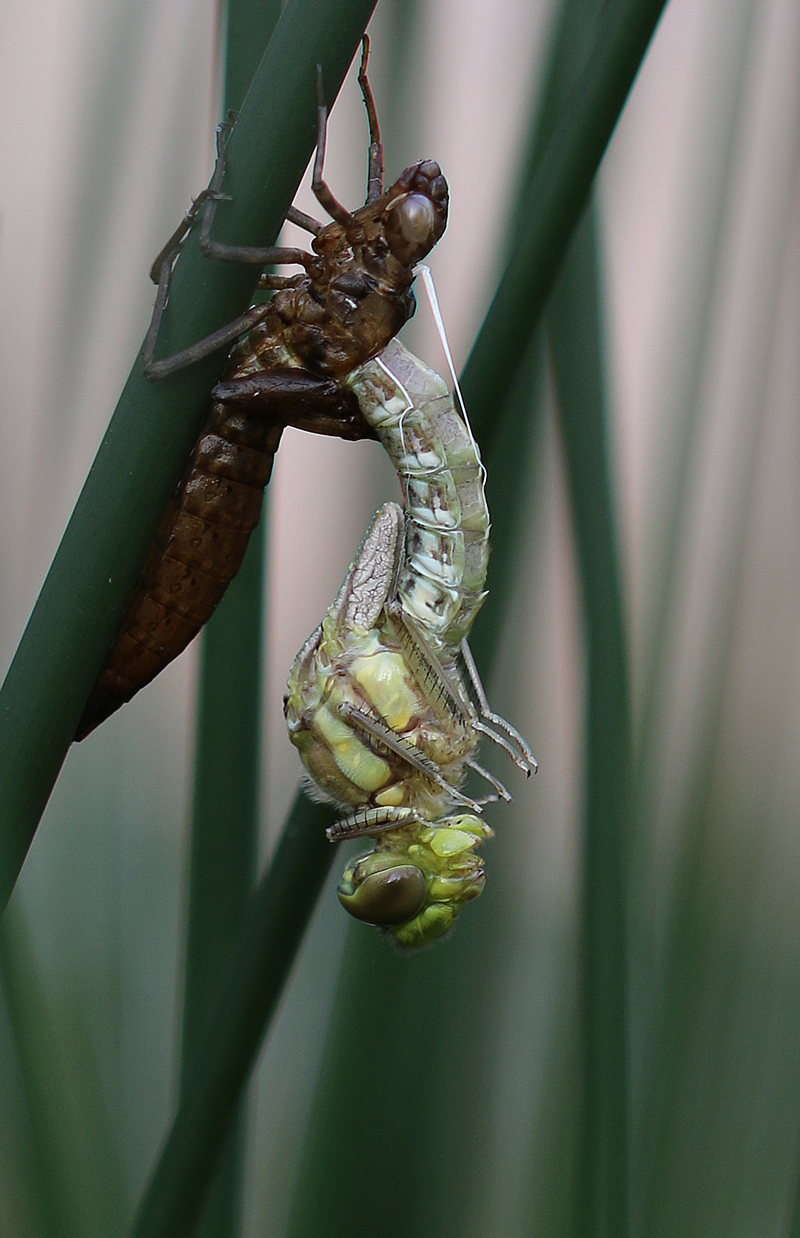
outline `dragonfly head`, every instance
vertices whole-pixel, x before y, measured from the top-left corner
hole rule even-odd
[[[420,162],[406,169],[384,196],[386,203],[383,219],[385,237],[392,255],[404,266],[412,268],[424,259],[443,234],[447,223],[448,201],[447,183],[437,163],[429,160]]]
[[[425,161],[409,166],[383,194],[346,217],[324,227],[312,241],[312,249],[321,261],[308,269],[312,286],[310,334],[312,355],[303,359],[311,368],[345,379],[366,360],[379,354],[414,313],[415,301],[411,290],[416,265],[424,259],[446,229],[449,190],[437,162]],[[321,332],[316,322],[323,304],[336,330]],[[335,347],[324,352],[330,335]]]
[[[364,276],[390,288],[405,289],[411,285],[413,268],[426,257],[445,231],[448,213],[448,186],[438,164],[430,159],[408,167],[380,197],[355,211],[347,220],[327,225],[313,241],[312,249],[352,277],[354,271],[360,270]]]
[[[491,836],[491,830],[477,816],[462,814],[430,824],[408,826],[382,834],[374,850],[351,861],[346,868],[338,889],[339,899],[348,912],[356,918],[384,929],[405,949],[420,946],[441,936],[451,928],[463,905],[481,894],[485,880],[482,861],[475,850],[483,839]]]

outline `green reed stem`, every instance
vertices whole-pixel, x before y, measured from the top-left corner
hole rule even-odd
[[[210,1004],[221,983],[238,937],[254,883],[257,852],[259,794],[261,638],[264,539],[262,522],[253,535],[241,569],[204,633],[202,643],[194,799],[190,849],[190,871],[181,1062],[181,1094],[185,1094]],[[241,1132],[233,1131],[224,1164],[212,1185],[198,1233],[205,1238],[236,1233],[240,1180],[240,1158],[238,1154]]]
[[[225,979],[196,1046],[175,1119],[138,1210],[132,1232],[135,1238],[180,1238],[191,1233],[209,1177],[232,1128],[240,1096],[270,1018],[276,1006],[308,922],[337,850],[326,840],[325,829],[334,820],[329,810],[313,804],[299,793],[270,866],[258,886],[240,934],[239,946],[228,961]]]
[[[602,373],[602,348],[596,226],[592,212],[578,225],[548,311],[551,349],[583,601],[587,655],[586,775],[581,944],[584,1086],[576,1233],[585,1238],[623,1238],[628,1231],[627,1073],[627,973],[625,856],[630,805],[631,729],[627,647],[614,516]]]
[[[251,539],[241,568],[202,635],[186,943],[180,1091],[185,1094],[210,1003],[221,982],[238,937],[255,878],[257,852],[261,719],[261,653],[266,505],[262,518]],[[246,93],[280,17],[280,0],[227,0],[224,111],[240,111]],[[198,1238],[231,1238],[238,1232],[243,1162],[244,1114],[240,1111],[210,1186],[196,1230]]]
[[[66,1164],[64,1150],[54,1113],[64,1106],[61,1067],[57,1049],[59,1043],[47,1005],[24,921],[17,908],[12,908],[0,927],[0,973],[3,996],[12,1032],[17,1065],[21,1082],[27,1119],[32,1203],[38,1229],[44,1238],[78,1238],[80,1230],[73,1214],[69,1177],[75,1166]]]
[[[469,357],[463,375],[463,391],[476,432],[481,437],[491,421],[493,411],[502,406],[561,263],[572,234],[588,200],[591,185],[650,40],[666,0],[609,0],[598,23],[596,42],[541,159],[524,202],[521,225],[510,259]]]
[[[137,358],[38,599],[0,693],[0,907],[7,901],[88,697],[166,503],[180,477],[207,406],[208,393],[225,361],[221,354],[158,383],[147,384]],[[229,143],[225,190],[233,196],[218,209],[218,239],[259,245],[273,243],[312,151],[315,139],[314,67],[322,63],[328,100],[335,98],[376,0],[289,0],[253,82]],[[250,301],[258,272],[201,257],[194,231],[177,264],[159,352],[163,355],[183,347],[238,315]]]
[[[257,853],[260,751],[261,639],[264,534],[262,521],[252,537],[241,569],[203,635],[199,690],[194,799],[190,849],[190,872],[181,1061],[181,1096],[186,1094],[211,1001],[221,985],[239,934],[254,882]],[[234,1124],[220,1167],[212,1182],[197,1231],[201,1238],[219,1238],[237,1233],[241,1180],[241,1149],[243,1122]]]
[[[96,1061],[82,1034],[81,1022],[70,1000],[55,1003],[47,992],[26,920],[17,900],[0,923],[0,987],[13,1043],[14,1063],[21,1087],[21,1129],[17,1137],[26,1151],[28,1186],[35,1233],[41,1238],[113,1238],[123,1232],[127,1210],[118,1140],[95,1069]],[[3,1147],[4,1172],[15,1159],[11,1149]]]

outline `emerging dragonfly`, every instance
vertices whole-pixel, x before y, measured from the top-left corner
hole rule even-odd
[[[342,904],[354,917],[386,929],[405,948],[424,944],[448,931],[463,905],[480,894],[484,884],[483,864],[475,849],[492,832],[480,818],[483,802],[466,797],[458,788],[469,767],[489,781],[497,796],[510,800],[507,790],[473,759],[482,734],[501,746],[528,775],[537,768],[529,747],[513,727],[490,710],[466,638],[482,600],[488,557],[489,515],[485,499],[483,466],[467,422],[459,416],[445,382],[394,339],[380,355],[364,364],[348,380],[366,422],[373,427],[397,468],[404,504],[385,503],[374,518],[332,607],[294,660],[284,704],[289,731],[310,776],[312,794],[351,811],[327,832],[331,841],[362,836],[376,839],[374,849],[348,864],[338,891]],[[471,700],[465,683],[472,685],[478,707]]]
[[[327,831],[331,841],[364,836],[375,840],[373,849],[348,864],[338,890],[340,901],[354,917],[387,930],[402,947],[421,946],[448,931],[464,904],[482,893],[484,865],[475,848],[492,833],[480,817],[485,800],[472,800],[459,789],[468,768],[492,784],[491,800],[511,798],[505,788],[475,761],[474,753],[483,734],[502,747],[527,775],[537,764],[520,733],[490,709],[466,639],[485,594],[490,522],[484,489],[485,471],[463,407],[461,416],[444,380],[394,339],[381,352],[351,372],[343,386],[355,396],[360,414],[387,451],[398,473],[404,504],[387,503],[377,512],[331,608],[295,658],[283,704],[290,735],[306,767],[311,795],[341,807],[347,814]],[[430,284],[431,301],[439,326],[441,321]],[[442,344],[453,369],[442,326]]]
[[[259,521],[264,491],[283,429],[288,425],[350,439],[374,436],[348,380],[366,360],[380,353],[414,311],[413,269],[443,234],[447,215],[447,185],[436,162],[412,164],[384,193],[381,144],[374,102],[366,74],[368,43],[365,37],[359,78],[370,128],[368,191],[365,207],[351,214],[336,200],[323,178],[327,115],[318,68],[318,138],[312,185],[316,197],[334,221],[325,228],[292,207],[286,217],[315,235],[311,250],[222,245],[211,238],[212,227],[225,176],[225,142],[230,125],[219,127],[215,173],[157,259],[150,274],[160,285],[145,348],[145,374],[155,381],[237,340],[222,380],[213,390],[211,407],[183,477],[165,513],[76,732],[79,741],[157,675],[184,648],[209,618],[241,564],[250,534]],[[175,356],[156,361],[155,350],[173,265],[185,238],[201,210],[200,248],[208,257],[266,267],[275,264],[299,264],[305,271],[297,276],[262,275],[259,287],[276,292],[268,303],[255,306],[231,324]]]

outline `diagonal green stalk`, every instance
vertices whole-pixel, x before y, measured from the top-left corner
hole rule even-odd
[[[165,1147],[141,1207],[135,1233],[137,1238],[183,1233],[197,1203],[193,1195],[218,1154],[258,1046],[285,980],[313,903],[303,882],[318,890],[333,857],[321,834],[327,814],[300,801],[292,812],[276,858],[258,891],[224,993],[215,1001],[214,1014],[198,1054],[198,1069],[191,1085],[187,1087]],[[491,379],[496,378],[491,342],[505,332],[517,341],[529,339],[544,299],[544,286],[539,278],[537,296],[525,310],[520,326],[516,301],[503,290],[515,285],[520,266],[533,254],[540,266],[543,244],[556,246],[549,259],[554,272],[570,238],[562,223],[565,212],[576,221],[663,4],[647,0],[619,0],[608,9],[590,62],[541,163],[555,183],[548,183],[545,199],[556,220],[538,210],[533,213],[544,242],[531,237],[530,215],[522,226],[528,247],[515,251],[467,366],[468,398],[487,433],[491,432],[488,411],[505,397],[514,378],[515,366],[493,391]],[[282,966],[272,966],[268,983],[261,975],[257,997],[249,990],[247,977],[260,975],[254,959],[271,934],[283,946],[280,928],[282,913],[293,948],[281,951]],[[298,823],[314,819],[320,832],[316,843]],[[280,882],[285,880],[303,900],[285,898]],[[576,168],[576,150],[587,160],[587,167]],[[534,180],[534,193],[543,186],[541,171]],[[560,145],[573,154],[566,160],[559,156]],[[283,912],[275,907],[273,899],[280,899]],[[598,113],[602,118],[598,136]]]
[[[276,1006],[318,896],[337,851],[326,840],[325,829],[334,820],[329,810],[311,803],[299,793],[268,871],[257,888],[241,931],[238,947],[228,962],[225,982],[215,1001],[194,1054],[191,1075],[187,1077],[176,1116],[138,1210],[132,1232],[135,1238],[179,1238],[192,1232],[208,1179],[231,1130],[242,1089],[248,1078],[265,1029]]]
[[[625,853],[630,806],[631,732],[627,644],[623,610],[603,388],[599,277],[594,212],[588,213],[576,231],[548,310],[551,350],[583,604],[587,653],[586,773],[581,940],[581,977],[584,1069],[576,1234],[596,1238],[622,1238],[628,1231],[627,1076],[627,974]]]
[[[567,249],[572,234],[588,200],[592,181],[608,144],[666,0],[609,0],[598,22],[596,40],[588,60],[564,108],[558,126],[546,146],[521,210],[522,221],[509,261],[465,367],[461,385],[478,438],[488,433],[493,410],[502,406]]]
[[[582,905],[579,948],[580,1040],[582,1052],[576,1189],[571,1221],[576,1235],[624,1235],[629,1230],[629,1180],[627,1098],[627,984],[625,837],[629,811],[632,743],[627,651],[610,476],[602,363],[603,354],[597,226],[592,210],[578,225],[551,299],[548,323],[558,411],[567,466],[571,513],[581,580],[587,649],[586,771],[583,840]],[[590,56],[591,19],[597,20],[599,6],[567,1],[561,13],[551,57],[540,122],[544,134],[553,129],[555,111],[570,83]],[[540,144],[534,141],[529,159],[528,185],[534,180]]]
[[[147,384],[137,358],[38,599],[0,693],[0,907],[6,904],[86,702],[167,500],[177,484],[206,408],[208,393],[225,360],[221,354],[156,384]],[[225,189],[233,198],[218,209],[218,239],[268,245],[274,241],[313,149],[315,138],[314,65],[322,63],[328,100],[334,99],[374,6],[374,0],[289,0],[249,91],[230,141]],[[231,264],[206,261],[199,252],[194,230],[177,264],[160,347],[166,353],[180,349],[236,316],[251,300],[257,272]]]
[[[40,1238],[109,1238],[122,1232],[127,1211],[119,1150],[96,1069],[97,1063],[87,1043],[77,1039],[77,1028],[62,1004],[54,1003],[46,992],[24,916],[18,904],[11,907],[0,925],[0,985],[13,1040],[15,1062],[21,1083],[29,1148],[30,1175],[33,1212]]]
[[[210,1002],[222,982],[254,884],[257,850],[260,765],[261,663],[263,577],[266,509],[251,539],[241,568],[202,635],[186,941],[181,1064],[181,1092],[185,1092]],[[228,0],[226,19],[224,113],[240,111],[247,90],[280,16],[280,0]],[[197,1227],[198,1238],[231,1238],[239,1231],[243,1159],[244,1113],[240,1111],[210,1186]]]
[[[500,626],[515,563],[516,547],[522,532],[518,514],[526,463],[526,451],[520,450],[525,432],[530,433],[540,410],[530,405],[541,367],[543,334],[542,329],[533,332],[516,370],[499,417],[479,417],[481,445],[485,456],[491,452],[487,485],[493,529],[488,598],[481,611],[469,642],[483,673],[488,679],[495,651],[494,635]],[[533,118],[526,157],[510,233],[510,253],[514,256],[533,197],[542,159],[556,131],[560,117],[591,52],[601,0],[564,0],[558,11],[541,94],[541,103]],[[502,479],[495,487],[495,477]]]
[[[190,872],[181,1056],[181,1095],[186,1092],[209,1006],[221,983],[237,939],[254,882],[257,851],[260,736],[260,669],[264,539],[263,518],[250,543],[242,568],[204,634],[202,642],[195,763],[195,785],[190,850]],[[224,1160],[211,1188],[198,1233],[205,1238],[236,1233],[241,1180],[241,1124],[237,1124],[226,1148]]]
[[[221,983],[239,932],[254,882],[257,847],[260,737],[260,675],[264,537],[263,520],[253,535],[241,570],[202,637],[190,866],[181,1057],[181,1094],[185,1094],[210,1003]],[[236,1233],[240,1195],[242,1122],[235,1125],[208,1197],[198,1232],[203,1238]]]
[[[79,1230],[71,1205],[67,1175],[72,1167],[65,1165],[64,1149],[60,1144],[54,1112],[63,1102],[56,1047],[58,1042],[22,917],[12,908],[0,927],[0,973],[3,993],[14,1040],[15,1054],[22,1084],[29,1129],[31,1173],[36,1221],[43,1238],[78,1238]]]

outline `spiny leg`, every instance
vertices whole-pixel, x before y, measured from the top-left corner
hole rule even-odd
[[[411,619],[405,615],[400,604],[392,602],[387,604],[386,611],[403,646],[409,666],[423,690],[429,694],[433,702],[437,701],[466,728],[473,728],[484,734],[505,751],[519,768],[528,776],[538,767],[523,740],[519,737],[525,757],[521,757],[515,748],[504,738],[478,719],[475,709],[466,695],[459,679],[453,678],[442,666],[435,653],[431,650]],[[514,728],[500,719],[503,729],[508,729],[516,736]],[[496,716],[489,709],[488,715],[492,721]],[[484,703],[486,698],[481,685]]]
[[[532,771],[530,764],[520,756],[518,752],[504,736],[494,731],[476,716],[472,722],[473,728],[488,738],[505,752],[519,769],[529,778]]]
[[[412,620],[407,616],[398,602],[392,601],[386,604],[386,614],[403,649],[408,665],[421,689],[428,696],[434,708],[440,707],[447,716],[467,728],[472,725],[472,708],[463,686],[449,675]]]
[[[466,638],[462,641],[461,653],[471,681],[477,695],[481,716],[506,733],[512,741],[534,774],[538,771],[538,764],[528,744],[514,726],[491,710],[475,662]],[[482,728],[488,734],[492,734],[487,728]]]
[[[335,823],[326,830],[326,835],[329,841],[335,842],[365,836],[370,837],[394,829],[419,822],[422,818],[416,809],[402,807],[385,807],[379,808],[360,809]]]
[[[351,222],[352,217],[349,211],[335,198],[323,178],[323,172],[326,142],[327,118],[327,107],[324,100],[322,66],[317,64],[316,71],[318,123],[317,147],[312,179],[312,190],[322,206],[334,220],[345,225]]]
[[[189,347],[158,361],[154,359],[157,342],[175,261],[198,212],[203,207],[203,219],[199,243],[203,253],[211,258],[262,265],[306,263],[309,257],[303,250],[281,247],[251,247],[222,245],[209,239],[218,200],[226,197],[220,192],[225,170],[225,137],[232,124],[229,120],[217,127],[217,157],[211,183],[193,202],[181,223],[156,259],[151,270],[151,278],[157,278],[158,291],[145,342],[143,359],[145,376],[150,381],[156,381],[195,363],[235,340],[258,324],[268,314],[268,307],[263,305],[253,307],[229,323]]]
[[[372,740],[403,760],[408,766],[429,779],[446,792],[454,801],[480,814],[481,806],[475,801],[464,795],[443,777],[435,764],[412,748],[390,727],[382,719],[374,718],[347,702],[341,702],[337,711],[353,730],[360,733],[365,738]]]
[[[370,140],[368,163],[368,179],[366,203],[371,203],[381,196],[383,189],[383,151],[374,97],[367,76],[367,65],[369,56],[370,44],[368,36],[364,34],[362,41],[362,56],[358,79],[368,117]]]
[[[503,784],[477,762],[472,758],[467,758],[466,765],[477,773],[489,783],[496,791],[497,795],[491,797],[485,802],[495,802],[498,797],[507,802],[512,802],[512,797]]]

